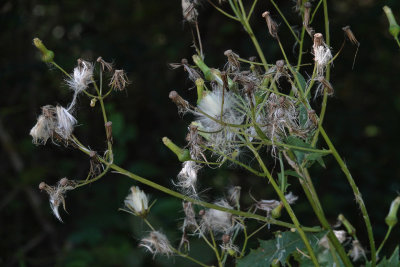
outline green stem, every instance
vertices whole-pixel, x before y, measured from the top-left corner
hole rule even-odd
[[[393,226],[389,226],[386,234],[383,241],[382,242],[379,247],[376,253],[377,257],[378,257],[379,254],[385,243],[390,235],[391,232],[393,228]]]
[[[295,33],[287,20],[284,15],[281,11],[277,5],[274,1],[275,0],[270,0],[271,2],[274,6],[276,10],[277,10],[281,17],[284,21],[287,26],[294,37],[296,41],[300,43],[300,40]]]
[[[376,266],[376,252],[375,243],[373,235],[372,227],[366,207],[363,200],[360,192],[350,172],[346,165],[338,153],[325,131],[321,125],[319,127],[320,132],[329,148],[331,150],[334,157],[341,168],[347,179],[352,189],[355,196],[356,201],[360,207],[363,217],[367,230],[371,253],[371,262],[372,266]]]
[[[301,230],[300,224],[295,214],[286,199],[283,192],[282,192],[269,171],[266,167],[260,156],[251,144],[249,144],[249,148],[253,153],[257,160],[260,166],[263,170],[267,177],[270,184],[271,184],[278,195],[289,215],[306,247],[310,257],[312,261],[315,266],[320,266],[313,250],[308,239],[303,230],[302,228]]]
[[[295,227],[294,225],[286,222],[281,221],[271,218],[267,218],[263,216],[247,212],[240,211],[226,208],[213,204],[189,197],[185,195],[181,194],[166,187],[160,185],[145,178],[141,177],[126,170],[115,164],[110,164],[110,168],[116,171],[121,174],[153,188],[175,197],[207,208],[214,209],[230,213],[241,217],[250,218],[266,222],[270,224],[278,225],[284,227],[291,229]],[[76,137],[72,135],[72,139],[81,151],[90,156],[91,151],[82,145]],[[302,226],[302,230],[309,232],[318,232],[322,230],[318,227],[306,227]],[[99,161],[105,164],[108,164],[108,162],[99,156]]]

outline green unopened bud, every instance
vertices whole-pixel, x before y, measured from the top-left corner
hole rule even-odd
[[[283,207],[283,205],[281,202],[278,206],[271,211],[271,217],[274,218],[279,218],[281,216],[281,212]]]
[[[344,216],[345,215],[340,214],[338,217],[338,219],[345,227],[349,235],[353,236],[354,237],[355,237],[356,231],[356,230],[352,225]]]
[[[212,75],[211,70],[198,55],[193,55],[192,60],[193,58],[193,61],[200,69],[203,73],[206,80],[210,81],[213,80],[213,76]]]
[[[216,69],[212,69],[207,66],[201,58],[197,55],[193,55],[193,61],[200,69],[203,73],[206,80],[209,81],[216,81],[219,85],[223,85],[223,81],[221,76],[221,72],[220,71]],[[234,82],[229,78],[228,79],[228,87],[231,88],[234,86]]]
[[[197,94],[198,96],[197,103],[198,105],[200,101],[201,101],[204,96],[204,80],[200,78],[198,78],[195,82],[197,89]]]
[[[384,6],[383,9],[386,15],[389,22],[389,31],[391,35],[395,38],[397,38],[400,32],[400,27],[397,23],[395,18],[390,7],[386,6]]]
[[[50,50],[48,50],[41,40],[37,38],[34,38],[33,41],[34,44],[37,49],[39,49],[42,55],[42,61],[43,61],[47,63],[53,62],[54,56],[54,52]]]
[[[385,219],[386,224],[390,227],[392,227],[396,225],[398,221],[397,214],[400,204],[400,196],[399,196],[394,200],[392,201],[389,212],[386,218]]]
[[[279,260],[280,259],[274,259],[271,264],[271,267],[280,267],[281,266]]]
[[[165,146],[167,146],[170,150],[176,154],[179,160],[179,161],[183,162],[187,161],[191,159],[189,150],[187,149],[183,149],[174,144],[169,138],[165,137],[163,137],[162,140]]]

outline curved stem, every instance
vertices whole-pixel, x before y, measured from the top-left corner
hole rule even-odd
[[[390,234],[392,230],[393,226],[389,226],[386,234],[383,241],[382,242],[379,247],[376,253],[377,257],[378,257],[379,254],[385,243],[390,235]]]
[[[360,192],[351,174],[346,165],[338,153],[322,126],[319,126],[319,130],[325,141],[328,146],[332,152],[332,154],[341,168],[347,179],[352,189],[355,196],[355,199],[359,206],[361,210],[363,217],[367,230],[371,253],[371,262],[372,266],[376,266],[376,252],[375,243],[373,235],[372,227],[366,207],[363,200]]]

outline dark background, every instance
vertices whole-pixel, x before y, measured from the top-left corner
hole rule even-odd
[[[188,99],[195,101],[195,90],[188,90],[192,85],[182,70],[170,70],[168,64],[192,56],[190,26],[183,23],[180,1],[101,0],[75,1],[16,1],[1,1],[0,8],[1,33],[0,38],[0,79],[1,83],[0,114],[2,149],[0,156],[0,266],[147,266],[151,264],[155,266],[188,266],[189,262],[158,257],[153,262],[151,256],[137,248],[137,242],[148,230],[140,220],[117,210],[122,206],[129,187],[137,183],[123,176],[112,173],[95,183],[67,194],[67,214],[61,211],[65,223],[59,223],[50,212],[47,195],[39,192],[37,186],[42,180],[54,185],[60,178],[85,179],[89,166],[89,159],[79,151],[55,145],[34,146],[29,135],[42,105],[69,104],[71,95],[60,72],[43,64],[31,40],[38,36],[56,54],[55,61],[71,72],[78,57],[94,61],[98,56],[114,61],[117,67],[125,69],[132,83],[126,93],[113,93],[107,104],[114,133],[116,162],[129,170],[169,187],[180,169],[180,162],[162,145],[161,138],[166,135],[182,146],[191,116],[180,118],[168,97],[169,90],[176,90]],[[336,95],[330,99],[324,125],[353,174],[363,195],[373,223],[377,245],[381,242],[386,230],[384,220],[391,201],[397,196],[400,186],[399,118],[400,108],[399,72],[400,66],[399,49],[387,31],[388,24],[382,10],[384,4],[390,5],[400,21],[400,3],[396,1],[359,0],[355,1],[330,1],[330,20],[333,52],[337,52],[344,38],[341,28],[350,24],[361,44],[354,69],[351,69],[355,48],[348,43],[332,68],[332,82]],[[205,3],[200,9],[200,24],[207,65],[222,69],[225,61],[224,51],[230,48],[245,58],[256,55],[251,43],[239,24],[229,20]],[[362,244],[367,245],[366,231],[354,198],[344,176],[332,158],[326,157],[327,168],[313,167],[311,172],[329,220],[334,224],[338,214],[343,213],[357,228]],[[276,197],[266,183],[235,166],[218,170],[204,170],[200,173],[201,189],[209,189],[204,195],[210,201],[222,196],[227,185],[243,185],[243,207],[250,207],[249,189],[256,198],[272,199]],[[175,245],[179,244],[180,234],[181,202],[144,186],[140,186],[157,201],[148,220],[164,231]],[[74,131],[83,143],[98,151],[105,149],[102,117],[98,108],[92,109],[89,105],[90,100],[81,95],[77,115],[79,126]],[[280,35],[288,52],[292,50],[293,40],[283,22],[267,1],[261,0],[258,4],[251,23],[270,63],[282,58],[275,42],[266,34],[266,26],[260,14],[268,8],[280,25]],[[295,208],[302,224],[314,226],[317,222],[296,181],[292,180],[291,190],[301,198]],[[191,252],[208,263],[212,263],[211,253],[194,237]],[[291,23],[300,25],[299,16],[292,13],[292,1],[277,1]],[[384,249],[384,255],[392,252],[400,237],[400,230],[396,227],[388,244]],[[323,31],[322,17],[318,16],[313,25],[317,31]],[[310,52],[311,40],[306,37],[305,48]],[[312,62],[312,56],[307,53],[304,60]],[[250,155],[243,155],[243,160],[251,160]],[[267,238],[270,234],[267,230],[261,238]],[[313,104],[319,110],[319,100]],[[312,70],[302,69],[310,74]]]

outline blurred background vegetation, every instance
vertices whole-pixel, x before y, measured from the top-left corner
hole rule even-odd
[[[60,72],[43,64],[31,41],[38,36],[55,54],[56,61],[70,72],[78,59],[95,60],[99,55],[126,70],[132,83],[126,93],[113,94],[107,105],[113,126],[116,162],[136,173],[169,187],[181,167],[175,156],[164,148],[160,139],[166,135],[182,146],[191,116],[180,118],[168,97],[169,90],[176,90],[186,98],[194,102],[196,96],[191,84],[182,70],[170,70],[167,63],[178,62],[184,57],[190,59],[193,53],[189,24],[183,24],[180,1],[115,0],[57,1],[14,0],[0,2],[0,20],[2,27],[0,43],[0,76],[2,96],[0,100],[0,134],[2,145],[0,156],[1,181],[0,192],[0,266],[168,266],[191,266],[187,261],[159,258],[154,261],[136,243],[148,229],[140,220],[118,210],[134,181],[120,175],[111,173],[96,183],[69,193],[67,197],[67,214],[62,214],[65,223],[59,223],[50,212],[47,195],[39,192],[37,186],[41,180],[53,185],[62,177],[73,179],[85,179],[89,166],[89,158],[77,151],[61,146],[48,145],[37,147],[32,145],[29,133],[43,105],[67,104],[71,97]],[[371,0],[330,0],[330,20],[333,52],[338,51],[344,39],[342,27],[349,24],[361,44],[353,71],[351,67],[356,48],[348,44],[335,62],[332,72],[332,82],[336,95],[329,101],[325,126],[356,179],[368,208],[375,231],[376,240],[379,244],[386,231],[384,220],[390,204],[400,190],[400,149],[399,134],[400,94],[399,81],[400,59],[399,49],[388,33],[388,24],[382,10],[382,5],[389,5],[400,20],[400,2]],[[231,49],[245,58],[256,55],[255,51],[240,25],[227,19],[205,3],[200,9],[199,19],[207,65],[222,68],[225,61],[224,50]],[[350,189],[343,175],[330,157],[326,157],[326,169],[316,166],[311,171],[328,217],[333,225],[341,212],[356,226],[362,243],[367,245],[364,225]],[[227,185],[241,185],[243,190],[242,207],[250,207],[249,189],[256,198],[272,199],[276,197],[263,181],[236,167],[229,166],[219,170],[203,170],[200,174],[201,189],[209,189],[203,194],[209,201],[223,196]],[[158,201],[148,219],[165,232],[176,246],[180,239],[179,227],[183,216],[180,202],[145,186],[138,185]],[[102,118],[99,109],[90,108],[89,99],[81,96],[77,116],[79,123],[75,133],[83,143],[98,151],[103,151],[105,147]],[[267,9],[277,14],[268,1],[261,0],[252,19],[255,32],[270,62],[282,59],[276,43],[268,36],[266,26],[260,14]],[[291,189],[301,199],[294,207],[304,225],[314,225],[318,223],[294,179]],[[196,239],[191,243],[193,256],[212,264],[211,252]],[[293,1],[278,1],[291,23],[300,25],[300,18],[292,11]],[[293,40],[279,16],[273,16],[281,24],[280,35],[289,52],[293,47]],[[390,254],[400,239],[400,230],[398,226],[383,251]],[[318,31],[324,31],[320,15],[312,26]],[[308,50],[305,59],[311,62],[311,40],[307,39],[305,46]],[[250,155],[243,155],[242,160],[251,160]],[[263,238],[268,238],[271,232],[265,231]],[[270,168],[276,163],[270,160]]]

